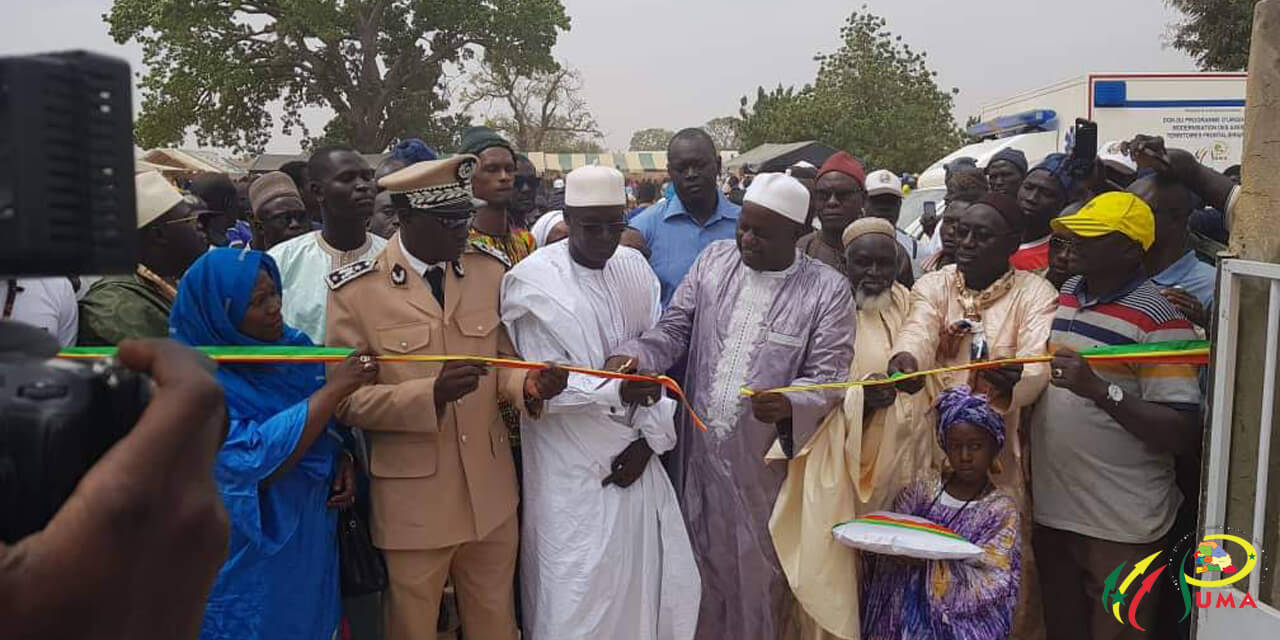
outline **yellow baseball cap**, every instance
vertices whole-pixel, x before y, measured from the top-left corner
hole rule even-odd
[[[1114,232],[1119,232],[1140,244],[1146,252],[1155,241],[1155,226],[1154,215],[1149,205],[1136,195],[1126,192],[1109,192],[1097,196],[1074,214],[1052,220],[1050,225],[1054,231],[1066,230],[1083,237],[1099,237]]]

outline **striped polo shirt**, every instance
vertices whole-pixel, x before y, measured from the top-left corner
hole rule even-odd
[[[1156,541],[1167,533],[1183,498],[1175,485],[1173,455],[1150,448],[1090,400],[1050,384],[1037,404],[1032,419],[1032,482],[1035,523],[1110,541],[1138,544]],[[1070,279],[1062,288],[1050,338],[1050,353],[1064,347],[1078,351],[1101,345],[1120,345],[1196,339],[1195,327],[1161,296],[1157,287],[1144,278],[1136,278],[1116,292],[1101,298],[1089,296],[1081,276]],[[1185,410],[1195,410],[1202,399],[1195,365],[1141,365],[1118,363],[1094,363],[1094,372],[1108,383],[1118,384],[1127,395]]]

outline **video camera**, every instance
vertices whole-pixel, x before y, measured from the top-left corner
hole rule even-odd
[[[11,277],[128,273],[136,268],[137,242],[130,69],[125,61],[84,52],[0,58],[0,274]],[[91,364],[56,359],[59,343],[39,329],[0,320],[0,541],[11,543],[44,528],[91,466],[135,424],[149,400],[149,379],[105,359]]]

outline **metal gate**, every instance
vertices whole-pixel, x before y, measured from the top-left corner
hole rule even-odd
[[[1280,588],[1274,583],[1280,576],[1264,576],[1263,566],[1277,566],[1280,547],[1262,548],[1267,543],[1267,526],[1280,522],[1276,499],[1267,500],[1277,489],[1269,484],[1273,433],[1276,429],[1276,407],[1277,359],[1280,348],[1280,265],[1227,258],[1221,262],[1217,312],[1217,335],[1215,340],[1208,467],[1202,487],[1204,495],[1202,530],[1208,533],[1225,532],[1236,533],[1257,547],[1260,565],[1233,586],[1202,590],[1200,596],[1216,601],[1219,595],[1230,595],[1239,602],[1247,593],[1257,607],[1197,607],[1196,637],[1201,640],[1274,640],[1280,637]],[[1265,333],[1266,348],[1261,379],[1261,404],[1256,441],[1242,437],[1233,456],[1232,441],[1234,400],[1238,385],[1256,385],[1257,371],[1240,372],[1238,337],[1241,329],[1242,284],[1252,280],[1269,288]],[[1228,517],[1229,504],[1238,510],[1249,503],[1242,499],[1252,492],[1252,511]],[[1246,532],[1230,531],[1230,521],[1251,523]],[[1256,468],[1250,470],[1245,459],[1252,457],[1256,445]],[[1269,562],[1260,561],[1269,554]]]

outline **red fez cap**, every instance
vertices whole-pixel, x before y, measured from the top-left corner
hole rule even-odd
[[[824,163],[818,173],[818,178],[827,173],[834,171],[846,174],[854,178],[859,184],[865,188],[865,170],[859,161],[852,155],[844,151],[840,151],[829,157]]]

